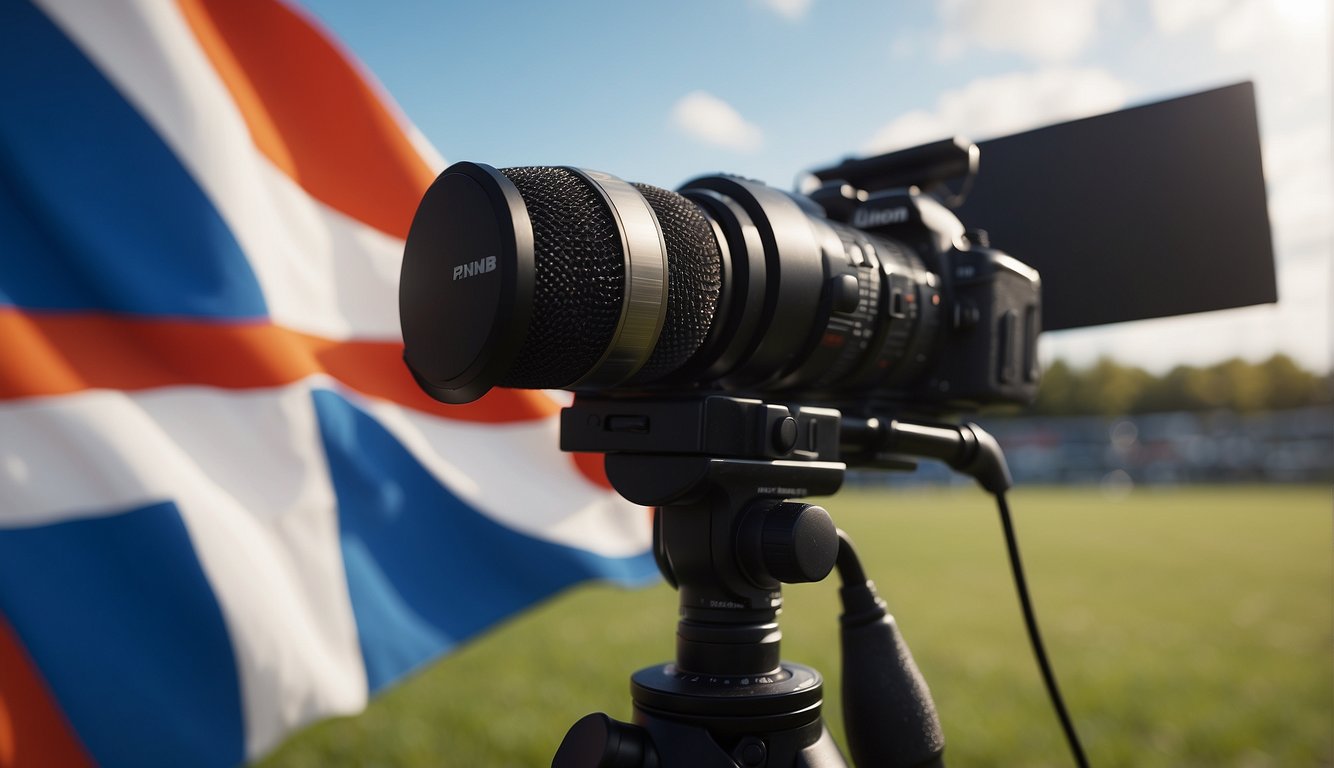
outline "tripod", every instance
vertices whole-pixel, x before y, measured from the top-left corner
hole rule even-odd
[[[602,714],[587,715],[571,728],[552,762],[555,768],[788,768],[833,768],[847,765],[821,719],[822,679],[816,670],[779,659],[781,584],[820,581],[837,565],[843,579],[844,706],[850,750],[858,766],[939,766],[944,742],[930,694],[894,624],[858,564],[850,543],[823,508],[787,499],[835,493],[847,469],[840,456],[902,468],[901,453],[942,458],[957,467],[994,472],[988,446],[967,427],[933,427],[844,418],[838,410],[777,405],[749,399],[713,396],[690,400],[592,399],[580,396],[561,416],[562,450],[607,452],[606,469],[613,487],[629,501],[655,507],[653,552],[660,570],[681,596],[675,662],[638,671],[631,677],[635,724],[620,723]]]

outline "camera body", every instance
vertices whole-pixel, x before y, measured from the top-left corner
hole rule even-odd
[[[891,326],[900,317],[918,325],[927,338],[915,346],[895,339],[886,346],[892,349],[877,366],[900,369],[870,392],[872,405],[928,411],[971,410],[997,403],[1027,404],[1035,398],[1041,376],[1037,348],[1041,325],[1041,279],[1036,270],[991,245],[984,230],[966,230],[958,218],[935,197],[912,187],[881,191],[868,196],[842,183],[826,184],[810,196],[832,221],[841,221],[878,240],[896,244],[920,262],[921,300],[909,302],[912,278],[892,271],[885,277],[890,291],[880,310]],[[856,404],[843,400],[839,406],[856,409]]]

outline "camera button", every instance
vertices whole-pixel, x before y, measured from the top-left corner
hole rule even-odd
[[[853,313],[858,309],[861,300],[860,287],[857,277],[852,274],[843,274],[832,278],[830,287],[832,296],[832,305],[833,311],[846,314]]]
[[[796,446],[798,439],[798,426],[795,418],[791,416],[786,416],[773,424],[771,437],[773,449],[781,456],[791,452]]]

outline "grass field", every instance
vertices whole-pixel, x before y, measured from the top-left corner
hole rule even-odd
[[[1223,487],[1138,491],[1117,500],[1092,489],[1028,489],[1014,493],[1012,507],[1039,619],[1071,712],[1094,766],[1334,766],[1334,536],[1330,488]],[[264,762],[263,766],[547,766],[568,725],[596,710],[629,720],[628,673],[672,656],[676,595],[664,586],[634,592],[590,585],[571,592],[509,622],[372,702],[363,716],[320,723],[295,737]],[[826,503],[838,524],[851,533],[930,683],[944,726],[950,768],[970,766],[1065,766],[1071,763],[1027,646],[993,504],[979,490],[846,491]],[[836,577],[824,583],[786,589],[783,657],[818,667],[827,679],[825,717],[841,743]]]

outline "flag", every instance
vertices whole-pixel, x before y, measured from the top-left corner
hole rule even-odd
[[[403,243],[417,200],[443,164],[357,65],[299,10],[276,0],[150,0],[107,2],[11,0],[0,5],[0,765],[204,766],[241,764],[267,753],[295,728],[319,718],[362,710],[369,695],[496,622],[572,583],[592,577],[635,584],[653,578],[647,516],[610,492],[596,460],[558,452],[557,402],[545,393],[497,390],[470,406],[443,407],[419,392],[402,362],[395,295]]]

